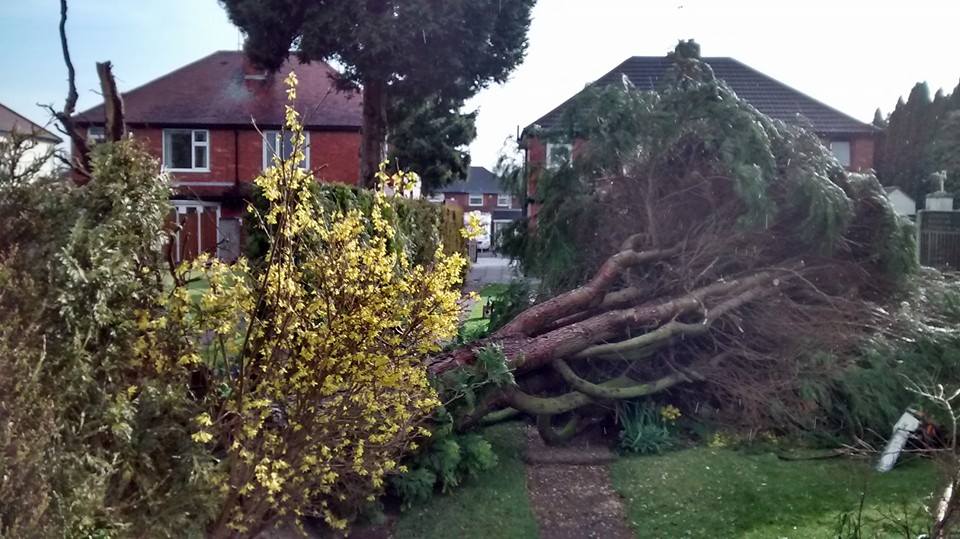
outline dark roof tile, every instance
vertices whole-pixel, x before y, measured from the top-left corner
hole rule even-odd
[[[302,63],[293,55],[277,72],[260,79],[244,76],[253,73],[241,51],[218,51],[175,70],[141,86],[123,93],[125,119],[128,124],[171,125],[250,126],[253,119],[260,127],[277,127],[283,124],[283,105],[287,102],[283,80],[294,69],[299,81],[296,109],[302,113],[305,127],[359,130],[362,118],[362,100],[359,92],[337,91],[334,80],[337,71],[324,62]],[[100,105],[77,115],[78,123],[104,123],[104,107]]]
[[[496,193],[502,193],[506,192],[500,185],[497,177],[490,171],[484,167],[471,166],[469,170],[467,179],[458,181],[436,190],[437,193],[471,193],[475,194]]]
[[[876,132],[876,128],[841,112],[778,81],[732,58],[720,57],[711,57],[702,59],[713,69],[716,76],[725,81],[736,94],[761,112],[773,118],[811,129],[820,134],[851,134]],[[637,89],[649,91],[656,89],[659,80],[671,65],[671,60],[665,57],[645,57],[637,56],[628,59],[593,83],[603,85],[620,83],[624,74]],[[574,99],[570,98],[526,128],[530,129],[537,125],[544,128],[556,127],[563,113]]]

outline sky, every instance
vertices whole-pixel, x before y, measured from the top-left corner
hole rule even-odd
[[[960,80],[960,46],[955,27],[960,18],[960,3],[955,0],[892,1],[888,0],[725,0],[540,0],[534,10],[526,59],[504,84],[488,87],[467,103],[469,110],[479,109],[477,138],[470,148],[474,164],[492,168],[505,140],[632,55],[666,55],[680,39],[696,39],[704,56],[730,56],[863,121],[870,121],[877,106],[886,112],[918,81],[927,81],[933,91],[941,87],[949,93]],[[94,61],[112,60],[121,91],[135,87],[216,50],[239,48],[240,35],[216,0],[71,0],[67,31],[74,63],[78,71],[79,111],[99,103]],[[37,104],[62,105],[67,84],[58,39],[59,0],[0,1],[0,102],[43,125],[49,117]]]

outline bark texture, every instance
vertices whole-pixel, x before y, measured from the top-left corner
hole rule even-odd
[[[366,187],[373,187],[374,174],[385,157],[385,152],[387,128],[387,86],[382,80],[374,79],[368,79],[363,85],[363,98],[362,135],[360,154],[360,183]]]

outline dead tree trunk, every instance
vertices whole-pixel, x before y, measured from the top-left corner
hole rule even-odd
[[[82,178],[90,178],[90,150],[85,133],[75,125],[74,117],[78,95],[76,84],[76,72],[71,59],[66,32],[68,9],[67,0],[60,0],[60,16],[59,33],[63,58],[67,69],[68,81],[68,92],[63,109],[58,111],[49,106],[46,107],[58,122],[58,130],[68,137],[71,143],[71,159],[65,162],[71,169]],[[125,134],[125,126],[122,100],[113,75],[111,62],[97,62],[96,67],[104,102],[106,124],[105,131],[107,139],[114,142],[122,139]]]
[[[106,122],[105,127],[105,132],[107,139],[114,142],[122,139],[125,134],[125,129],[123,107],[122,99],[117,89],[114,77],[112,71],[112,65],[110,61],[98,62],[96,66],[102,93],[104,99],[105,115]]]
[[[59,123],[58,129],[70,139],[72,146],[71,159],[66,163],[71,169],[82,177],[89,177],[89,150],[85,136],[74,124],[72,116],[75,112],[76,103],[78,99],[75,70],[70,55],[66,32],[66,25],[68,14],[67,0],[60,0],[60,14],[59,33],[63,58],[67,69],[68,93],[62,110],[58,111],[51,106],[46,106],[49,111]]]

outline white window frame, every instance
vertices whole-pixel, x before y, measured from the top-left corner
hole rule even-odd
[[[573,160],[573,145],[568,143],[546,143],[545,148],[546,153],[545,164],[547,169],[557,169],[562,163],[554,161],[554,155],[558,149],[565,148],[569,165]]]
[[[512,195],[503,193],[497,193],[497,199],[496,206],[502,208],[508,208],[512,206]]]
[[[482,207],[484,204],[484,194],[468,193],[468,207]],[[479,197],[479,202],[475,203],[474,197]]]
[[[88,145],[93,145],[105,142],[106,138],[105,127],[103,126],[89,126],[87,129],[87,135],[86,140]]]
[[[273,155],[269,150],[266,138],[272,133],[274,137],[274,148],[281,147],[281,134],[288,134],[290,131],[276,130],[264,130],[261,140],[262,152],[262,170],[266,170],[273,165]],[[310,150],[311,146],[310,139],[310,132],[305,132],[304,163],[299,167],[304,170],[310,170]]]
[[[192,129],[172,128],[170,129],[164,129],[162,135],[162,148],[164,169],[171,172],[196,173],[210,172],[211,157],[210,144],[210,131],[205,129]],[[190,155],[191,157],[191,168],[175,168],[167,167],[167,156],[169,152],[169,136],[175,133],[190,133],[191,143]],[[196,154],[197,148],[204,148],[206,156],[205,163],[205,167],[196,167]],[[197,141],[196,133],[205,133],[204,141]]]
[[[831,140],[829,143],[829,147],[831,151],[843,167],[850,167],[852,160],[852,146],[849,140]],[[845,146],[845,155],[846,159],[844,160],[841,155],[837,153],[836,145]]]

